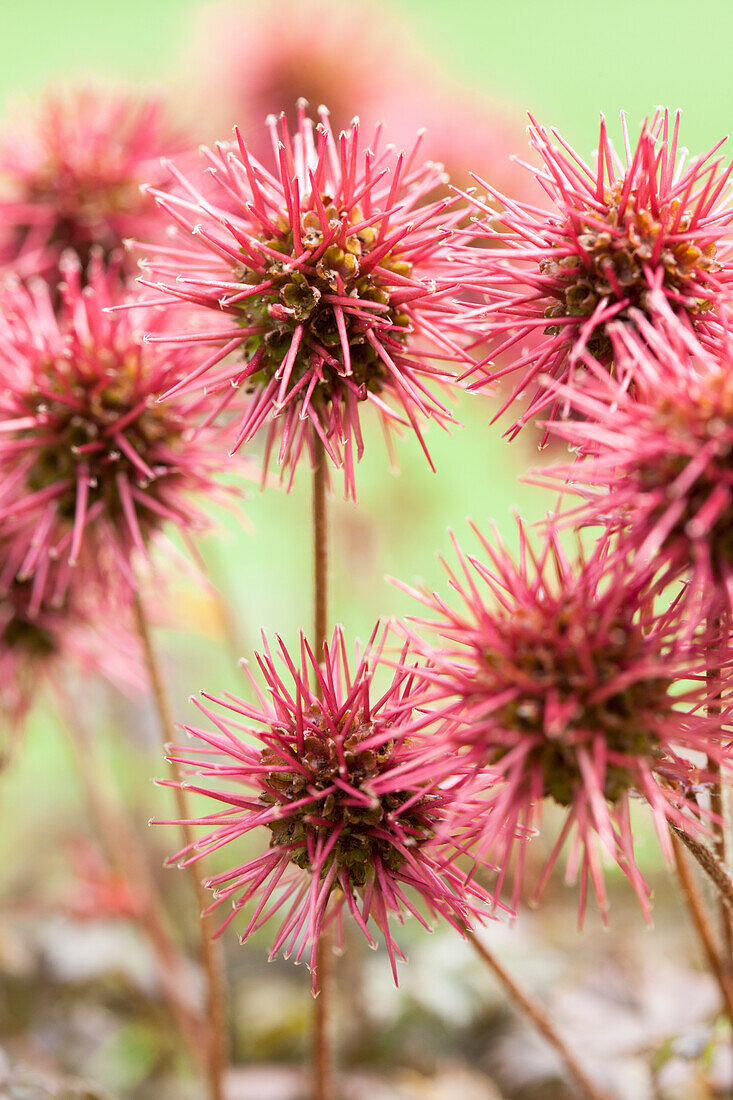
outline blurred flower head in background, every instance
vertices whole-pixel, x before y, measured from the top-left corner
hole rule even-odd
[[[207,5],[198,18],[193,38],[195,55],[184,60],[186,83],[180,93],[195,100],[197,115],[206,104],[206,122],[212,134],[227,133],[236,120],[250,152],[261,161],[269,157],[270,145],[262,124],[267,115],[291,111],[298,100],[305,97],[315,111],[322,103],[329,106],[334,134],[348,128],[358,115],[364,133],[371,133],[379,122],[387,123],[390,139],[399,147],[411,147],[416,131],[426,128],[422,154],[446,166],[453,182],[471,186],[470,169],[479,172],[500,189],[516,196],[527,191],[527,175],[509,159],[522,140],[522,127],[506,103],[472,91],[442,70],[440,58],[418,41],[413,24],[378,2],[336,3],[332,0],[286,0],[276,6],[266,0],[251,0],[245,5],[226,1]]]
[[[140,191],[141,183],[163,178],[159,158],[183,151],[187,143],[182,134],[174,132],[162,101],[119,92],[103,91],[91,86],[51,94],[33,111],[19,112],[19,116],[0,144],[0,263],[20,277],[43,276],[52,284],[60,277],[59,260],[66,249],[73,249],[86,269],[92,248],[101,249],[106,258],[127,239],[156,232],[155,206]]]
[[[63,598],[48,599],[32,577],[17,575],[18,558],[17,547],[4,541],[0,545],[0,708],[9,731],[5,753],[12,753],[24,718],[39,700],[44,682],[72,681],[81,674],[101,676],[117,689],[128,695],[139,694],[142,677],[141,655],[129,609],[109,590],[105,591],[84,578],[66,588]],[[52,592],[55,587],[55,566],[43,577]]]
[[[219,446],[213,446],[210,432],[196,431],[200,402],[179,399],[159,406],[154,398],[191,366],[191,352],[185,347],[165,351],[143,344],[128,311],[109,313],[106,308],[120,302],[118,265],[104,266],[101,255],[93,253],[84,289],[79,258],[68,252],[61,261],[64,278],[61,309],[55,314],[51,292],[44,282],[6,287],[0,315],[2,392],[0,396],[0,516],[21,578],[33,576],[37,598],[63,600],[75,566],[107,585],[134,584],[133,552],[146,555],[151,538],[166,522],[181,530],[198,530],[205,524],[204,515],[193,503],[192,494],[218,495],[213,475],[227,464]],[[159,328],[166,320],[158,314],[145,320]]]

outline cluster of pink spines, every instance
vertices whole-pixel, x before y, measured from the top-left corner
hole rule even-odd
[[[8,136],[0,148],[0,174],[4,177],[0,245],[0,261],[22,277],[41,275],[55,281],[59,275],[59,261],[66,248],[74,249],[85,268],[93,247],[101,248],[107,257],[128,238],[154,233],[157,217],[154,205],[139,189],[150,178],[162,179],[160,156],[183,152],[183,137],[173,134],[161,102],[124,95],[101,94],[91,89],[47,99],[33,120],[23,125],[18,135]]]
[[[190,504],[189,492],[215,493],[213,474],[223,463],[207,432],[193,433],[200,418],[200,403],[183,398],[159,406],[154,398],[191,367],[190,349],[165,350],[146,346],[132,326],[129,312],[109,314],[107,307],[118,301],[119,277],[114,266],[105,268],[100,255],[93,256],[84,290],[78,260],[68,253],[63,262],[62,308],[55,314],[51,290],[43,283],[7,290],[0,322],[2,392],[0,396],[0,518],[16,552],[4,559],[1,580],[11,582],[10,568],[21,581],[32,576],[36,599],[62,600],[74,565],[83,557],[86,569],[105,553],[113,557],[104,563],[117,577],[132,583],[131,556],[135,550],[145,553],[152,535],[168,521],[183,531],[200,528],[204,516]]]
[[[566,557],[554,532],[548,532],[538,554],[530,547],[520,527],[521,551],[517,562],[501,544],[478,535],[488,563],[457,551],[463,575],[447,571],[463,605],[455,609],[436,595],[412,592],[437,618],[415,620],[439,639],[433,644],[408,629],[411,641],[431,662],[415,672],[431,687],[433,706],[443,699],[443,748],[453,746],[454,758],[473,765],[482,781],[487,768],[496,782],[480,818],[472,804],[466,813],[456,811],[455,823],[473,833],[478,852],[487,852],[501,869],[500,886],[516,843],[530,838],[546,797],[566,810],[566,818],[539,885],[541,890],[566,841],[570,841],[567,878],[581,877],[580,914],[584,913],[588,888],[591,883],[605,919],[607,905],[600,854],[604,848],[628,876],[646,913],[649,896],[634,856],[634,839],[629,816],[629,797],[637,793],[651,806],[661,844],[669,854],[669,821],[691,832],[700,829],[700,811],[689,791],[704,777],[688,761],[689,750],[704,750],[713,759],[722,759],[721,718],[706,720],[700,712],[707,702],[705,685],[694,686],[702,662],[674,650],[676,621],[672,615],[657,617],[642,584],[623,564],[615,564],[604,538],[588,558],[572,562]],[[520,896],[526,845],[520,842],[514,884],[514,905]],[[690,678],[691,691],[678,695],[679,680]]]
[[[314,970],[318,939],[325,926],[336,921],[341,939],[344,913],[354,920],[373,947],[370,917],[384,936],[396,981],[396,958],[402,957],[392,935],[390,921],[411,914],[426,928],[428,923],[413,899],[419,897],[428,916],[441,917],[461,932],[486,913],[492,901],[453,863],[458,842],[445,840],[445,819],[452,795],[437,785],[434,762],[415,762],[402,730],[415,704],[413,675],[409,669],[396,672],[376,702],[370,701],[373,678],[381,672],[383,640],[374,647],[379,627],[352,674],[341,630],[336,630],[321,667],[302,638],[299,667],[281,643],[279,653],[288,675],[282,677],[268,647],[257,657],[266,691],[250,677],[258,701],[254,706],[232,697],[211,700],[226,711],[223,717],[198,704],[217,730],[188,729],[198,742],[197,748],[174,748],[173,759],[205,778],[197,785],[187,781],[186,788],[215,800],[226,808],[201,819],[208,831],[192,850],[178,854],[187,861],[234,842],[260,826],[270,835],[265,853],[211,879],[218,905],[231,900],[233,908],[221,930],[248,905],[252,909],[243,940],[277,913],[284,914],[271,951],[301,959],[309,946],[309,964]]]
[[[615,359],[623,366],[622,375],[634,374],[632,387],[598,370],[582,392],[563,385],[553,390],[576,416],[551,425],[552,431],[582,452],[577,461],[542,472],[542,480],[582,496],[582,504],[570,513],[574,523],[600,524],[621,533],[620,547],[624,553],[633,552],[636,562],[658,571],[663,584],[681,577],[687,581],[683,599],[697,609],[688,616],[691,630],[702,617],[733,611],[733,335],[724,328],[715,353],[708,350],[661,302],[654,326],[638,315],[635,330],[616,328],[611,332]]]
[[[216,311],[228,323],[199,332],[150,337],[161,342],[216,347],[171,393],[187,392],[202,385],[225,406],[241,387],[249,396],[234,446],[235,450],[267,423],[266,463],[279,441],[278,462],[292,473],[301,454],[321,442],[335,466],[343,467],[347,493],[354,496],[354,459],[362,456],[360,405],[368,401],[377,411],[386,429],[410,426],[425,449],[418,420],[429,417],[445,428],[453,419],[428,386],[450,378],[450,364],[469,360],[459,346],[460,311],[453,297],[454,266],[445,242],[449,224],[460,218],[447,201],[422,202],[444,180],[439,166],[418,164],[418,142],[408,155],[382,146],[379,130],[372,149],[361,151],[358,120],[336,141],[331,134],[325,108],[316,127],[300,104],[297,129],[291,137],[284,120],[268,119],[276,167],[274,175],[251,156],[237,131],[238,147],[220,146],[209,155],[211,176],[221,196],[221,206],[212,203],[174,168],[179,194],[151,190],[159,205],[178,225],[183,245],[152,249],[155,259],[142,264],[152,275],[140,282],[163,292],[159,304],[190,304]]]
[[[623,157],[612,147],[602,118],[596,165],[591,169],[554,129],[548,131],[531,120],[530,144],[542,160],[541,170],[528,166],[556,208],[553,212],[505,197],[478,180],[503,205],[499,214],[475,198],[475,207],[488,218],[478,220],[478,234],[489,239],[490,248],[464,250],[469,284],[485,293],[489,306],[478,323],[488,347],[488,357],[509,362],[490,374],[491,380],[518,371],[521,379],[497,416],[543,375],[562,382],[577,382],[587,355],[612,368],[614,351],[608,333],[609,322],[633,324],[633,310],[652,315],[651,293],[660,291],[673,311],[703,335],[716,328],[715,310],[729,295],[733,209],[730,199],[730,166],[724,169],[724,158],[716,155],[722,142],[688,164],[685,151],[678,151],[679,114],[659,111],[643,125],[633,148],[623,116]],[[513,437],[534,413],[552,406],[551,417],[557,410],[547,389],[540,386],[532,391],[527,408],[508,433]]]

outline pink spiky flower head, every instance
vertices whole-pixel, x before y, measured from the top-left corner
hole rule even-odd
[[[203,516],[189,500],[191,491],[216,495],[213,475],[225,462],[207,434],[193,432],[199,416],[198,403],[183,398],[158,406],[154,398],[191,366],[190,350],[171,351],[145,345],[130,321],[131,312],[109,313],[107,307],[119,301],[119,277],[114,266],[105,268],[99,255],[92,256],[86,288],[82,288],[80,262],[70,253],[63,260],[62,308],[55,314],[50,289],[41,281],[27,289],[21,286],[6,289],[0,321],[0,518],[20,553],[19,576],[34,576],[39,590],[54,599],[62,599],[71,577],[72,567],[82,559],[85,569],[134,584],[131,557],[136,550],[146,555],[151,538],[168,521],[184,532],[202,528]],[[46,578],[55,562],[53,593]]]
[[[521,888],[525,841],[539,821],[543,799],[551,799],[565,811],[565,820],[542,877],[540,889],[569,838],[568,876],[581,875],[581,920],[590,882],[606,916],[606,898],[598,843],[623,869],[647,912],[647,891],[636,863],[628,800],[637,793],[649,803],[664,851],[670,853],[669,822],[691,832],[700,828],[699,809],[689,791],[703,777],[688,760],[688,751],[705,749],[713,760],[723,758],[721,719],[708,721],[698,713],[707,700],[704,682],[678,695],[679,680],[697,675],[700,663],[674,650],[677,626],[674,614],[656,615],[639,578],[609,553],[608,541],[601,539],[590,555],[568,560],[552,528],[536,553],[520,528],[520,556],[516,562],[496,535],[491,543],[476,532],[487,561],[464,555],[456,545],[461,572],[447,571],[461,602],[456,609],[436,595],[410,590],[436,617],[415,620],[424,630],[402,627],[431,663],[415,673],[432,686],[433,702],[441,701],[448,726],[441,735],[447,757],[454,750],[451,768],[472,762],[481,778],[487,768],[499,784],[479,817],[474,804],[455,821],[474,832],[479,851],[489,852],[505,874],[513,846],[521,841],[514,887],[516,904]],[[437,636],[436,643],[421,637],[424,631]]]
[[[234,846],[234,867],[210,880],[216,896],[212,909],[231,901],[233,910],[223,922],[220,932],[245,908],[251,908],[242,941],[278,913],[282,921],[271,951],[308,958],[317,988],[316,951],[321,931],[335,921],[341,941],[344,912],[352,918],[373,947],[370,918],[384,935],[396,982],[396,958],[403,957],[393,939],[391,922],[411,914],[427,928],[426,916],[442,918],[461,932],[485,912],[490,900],[479,887],[468,882],[454,860],[459,841],[442,839],[450,792],[437,787],[432,763],[410,767],[410,748],[401,732],[413,706],[411,671],[391,672],[391,681],[374,698],[373,678],[384,673],[377,627],[368,648],[351,672],[341,628],[336,629],[320,666],[306,640],[302,637],[299,665],[280,642],[281,673],[267,643],[257,659],[266,690],[249,677],[258,702],[254,705],[226,695],[222,700],[203,694],[218,707],[219,714],[197,703],[216,731],[187,727],[197,745],[172,749],[172,759],[203,777],[184,785],[224,807],[199,820],[208,832],[193,848],[175,857],[188,862],[225,845]],[[243,863],[235,850],[242,838],[259,827],[270,840],[265,852]]]
[[[637,563],[656,572],[662,585],[681,577],[687,582],[683,596],[692,626],[702,618],[733,613],[733,333],[725,324],[715,350],[704,347],[658,295],[656,322],[652,325],[640,314],[634,318],[635,328],[611,326],[614,359],[634,378],[633,390],[598,367],[580,392],[569,386],[555,386],[552,391],[578,415],[551,425],[552,431],[582,452],[578,461],[541,472],[544,480],[583,497],[580,507],[572,511],[573,522],[599,524],[622,534],[621,545],[634,553]]]
[[[510,359],[492,378],[520,371],[520,380],[499,415],[542,374],[562,382],[573,381],[588,354],[611,367],[613,350],[608,333],[609,322],[632,324],[634,310],[650,316],[652,291],[663,293],[670,308],[703,337],[714,331],[717,307],[728,295],[731,278],[731,239],[733,220],[729,182],[731,167],[723,168],[724,157],[715,156],[722,142],[688,163],[685,150],[677,150],[680,115],[658,110],[643,126],[633,148],[622,114],[624,152],[620,155],[609,141],[602,117],[596,165],[591,169],[554,128],[549,131],[531,119],[530,144],[543,162],[537,179],[556,209],[551,212],[501,195],[479,181],[503,205],[500,214],[475,199],[477,208],[490,216],[477,227],[490,243],[476,265],[476,248],[466,249],[466,264],[475,266],[470,281],[485,291],[488,309],[480,326],[488,342],[490,356]],[[547,389],[540,387],[531,395],[527,409],[510,430],[513,436],[533,414],[553,403]]]
[[[88,88],[48,97],[30,120],[24,120],[15,133],[8,134],[0,147],[0,175],[3,179],[0,242],[0,265],[6,265],[23,278],[41,275],[53,283],[59,278],[59,262],[66,248],[74,250],[86,270],[92,247],[100,248],[107,257],[128,238],[154,233],[157,219],[154,205],[139,191],[143,182],[163,178],[159,157],[183,151],[184,138],[173,133],[161,101]]]
[[[182,247],[152,249],[156,259],[145,264],[155,278],[140,281],[163,292],[159,304],[195,304],[219,318],[200,333],[153,337],[157,341],[216,347],[171,393],[184,392],[205,382],[210,392],[222,391],[225,404],[241,386],[249,395],[234,449],[268,423],[267,456],[279,440],[279,462],[293,471],[301,454],[320,442],[335,465],[344,468],[347,493],[354,494],[354,452],[361,458],[360,405],[369,402],[388,429],[401,424],[411,426],[425,449],[418,420],[430,417],[445,427],[452,419],[429,385],[450,376],[449,363],[465,358],[447,324],[455,326],[457,313],[443,222],[458,218],[446,211],[446,202],[422,202],[444,179],[439,166],[419,164],[417,144],[408,155],[383,147],[378,129],[372,149],[361,150],[358,120],[336,143],[330,132],[325,107],[316,127],[300,102],[296,132],[291,136],[284,120],[268,119],[275,160],[275,175],[253,158],[237,130],[238,147],[218,146],[209,169],[221,203],[213,203],[174,168],[182,194],[151,190],[159,205],[178,224]]]

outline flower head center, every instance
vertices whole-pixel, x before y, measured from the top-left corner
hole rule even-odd
[[[116,515],[122,510],[117,477],[122,474],[133,484],[147,487],[157,477],[176,473],[174,450],[179,445],[183,426],[170,407],[156,404],[139,389],[140,365],[137,361],[111,365],[106,373],[61,361],[45,376],[51,380],[42,393],[37,392],[28,402],[28,412],[36,418],[36,426],[20,433],[29,445],[36,444],[36,455],[28,476],[28,488],[35,492],[55,485],[61,490],[56,499],[58,514],[73,521],[77,491],[77,479],[85,470],[89,487],[88,506],[101,500]],[[151,512],[144,522],[153,521]]]
[[[345,872],[352,886],[363,886],[372,872],[376,858],[391,870],[398,870],[406,858],[398,848],[422,842],[431,833],[430,797],[424,796],[403,812],[404,804],[416,794],[412,790],[377,793],[371,785],[389,768],[395,749],[394,741],[382,741],[373,722],[363,720],[363,714],[346,715],[341,723],[347,732],[336,732],[315,706],[309,731],[305,735],[301,754],[295,751],[296,737],[288,737],[288,749],[272,746],[261,751],[261,762],[274,768],[263,780],[265,790],[260,799],[265,805],[279,808],[279,816],[267,825],[272,834],[271,846],[291,848],[291,861],[303,869],[313,870],[319,844],[338,835],[325,861],[320,866],[321,876],[336,862],[338,873]]]
[[[36,617],[30,617],[28,610],[32,585],[30,581],[21,581],[15,580],[8,589],[0,593],[0,619],[3,623],[0,627],[0,642],[5,647],[32,659],[42,659],[50,657],[58,651],[58,644],[54,634]]]
[[[714,243],[699,243],[687,237],[693,218],[692,211],[681,211],[678,199],[666,204],[656,214],[638,202],[634,188],[625,200],[620,182],[605,193],[603,212],[590,208],[569,213],[564,223],[557,227],[556,245],[562,256],[541,260],[540,272],[552,284],[549,293],[558,301],[546,310],[546,317],[590,317],[602,301],[621,304],[620,317],[630,308],[647,309],[647,297],[650,287],[649,270],[662,271],[662,289],[675,293],[675,300],[691,315],[710,309],[711,300],[698,292],[700,285],[706,285],[706,276],[719,270]],[[589,351],[602,361],[610,358],[611,346],[602,323],[593,332],[588,343]],[[549,325],[545,333],[561,336],[563,325]]]
[[[491,695],[514,689],[513,697],[491,715],[494,722],[503,730],[525,735],[530,740],[529,759],[541,772],[545,792],[562,805],[570,804],[583,781],[577,750],[592,751],[597,738],[603,738],[607,761],[603,787],[606,798],[615,802],[630,785],[630,773],[624,766],[624,758],[653,754],[658,743],[654,732],[657,716],[669,707],[668,693],[671,681],[656,673],[631,678],[626,674],[638,664],[644,651],[644,636],[639,626],[619,613],[609,624],[599,611],[573,605],[572,600],[547,601],[547,605],[521,611],[505,622],[501,649],[484,654],[483,665],[486,687]],[[496,760],[506,755],[500,732]]]
[[[357,204],[343,212],[328,195],[321,195],[315,208],[301,212],[298,225],[300,246],[296,248],[296,235],[290,222],[282,216],[277,223],[277,235],[260,235],[262,270],[248,270],[241,281],[262,289],[239,303],[240,321],[254,332],[245,346],[250,363],[256,356],[259,370],[250,378],[251,384],[268,382],[280,373],[297,332],[300,342],[289,374],[288,395],[298,391],[305,397],[302,378],[317,366],[315,398],[329,403],[336,387],[348,382],[362,400],[369,392],[380,393],[388,377],[388,368],[374,343],[380,344],[391,355],[402,352],[409,332],[409,318],[400,308],[391,304],[392,277],[409,278],[413,265],[388,251],[372,264],[370,254],[378,243],[378,230],[364,223],[364,213]]]

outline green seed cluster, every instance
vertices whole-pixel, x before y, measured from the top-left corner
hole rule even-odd
[[[552,292],[558,296],[558,303],[546,309],[546,317],[589,317],[603,298],[615,299],[616,295],[611,273],[624,296],[631,298],[631,306],[646,309],[649,285],[644,273],[644,265],[651,261],[660,235],[667,236],[678,215],[679,201],[670,202],[656,219],[649,210],[636,208],[631,199],[622,213],[620,205],[622,185],[618,184],[606,196],[605,229],[596,223],[600,216],[596,211],[578,236],[576,219],[569,217],[563,235],[567,240],[577,240],[583,254],[543,260],[540,264],[541,274],[559,284]],[[662,288],[683,295],[688,313],[695,314],[710,309],[711,301],[701,298],[690,298],[688,288],[690,280],[719,270],[714,243],[698,246],[693,240],[675,239],[688,230],[693,215],[686,211],[681,217],[672,240],[666,241],[657,262],[664,270]],[[598,327],[588,343],[589,351],[602,362],[610,358],[611,345],[602,325]],[[549,325],[544,332],[550,335],[561,335],[563,326]]]
[[[320,254],[324,233],[319,214],[308,210],[300,217],[300,230],[303,247],[319,257],[314,264],[302,264],[294,271],[290,265],[295,256],[293,228],[283,218],[278,222],[279,236],[261,238],[265,247],[283,256],[282,261],[266,254],[266,272],[246,271],[241,278],[245,284],[257,285],[266,280],[273,284],[266,291],[238,303],[241,325],[259,330],[244,345],[248,361],[260,349],[265,350],[259,371],[249,379],[252,388],[268,382],[276,375],[289,351],[296,328],[304,325],[304,334],[290,375],[288,394],[318,362],[321,374],[313,397],[328,404],[347,369],[336,314],[328,295],[336,295],[387,307],[379,310],[358,307],[359,316],[347,310],[343,316],[352,379],[363,395],[382,392],[388,378],[387,368],[365,334],[370,331],[389,344],[391,354],[405,344],[410,319],[402,310],[390,306],[391,285],[387,277],[362,271],[364,259],[377,242],[377,233],[371,226],[351,231],[364,220],[362,212],[357,205],[346,218],[329,196],[321,196],[329,224],[340,243],[332,243]],[[387,253],[378,263],[381,270],[409,277],[412,264]]]

